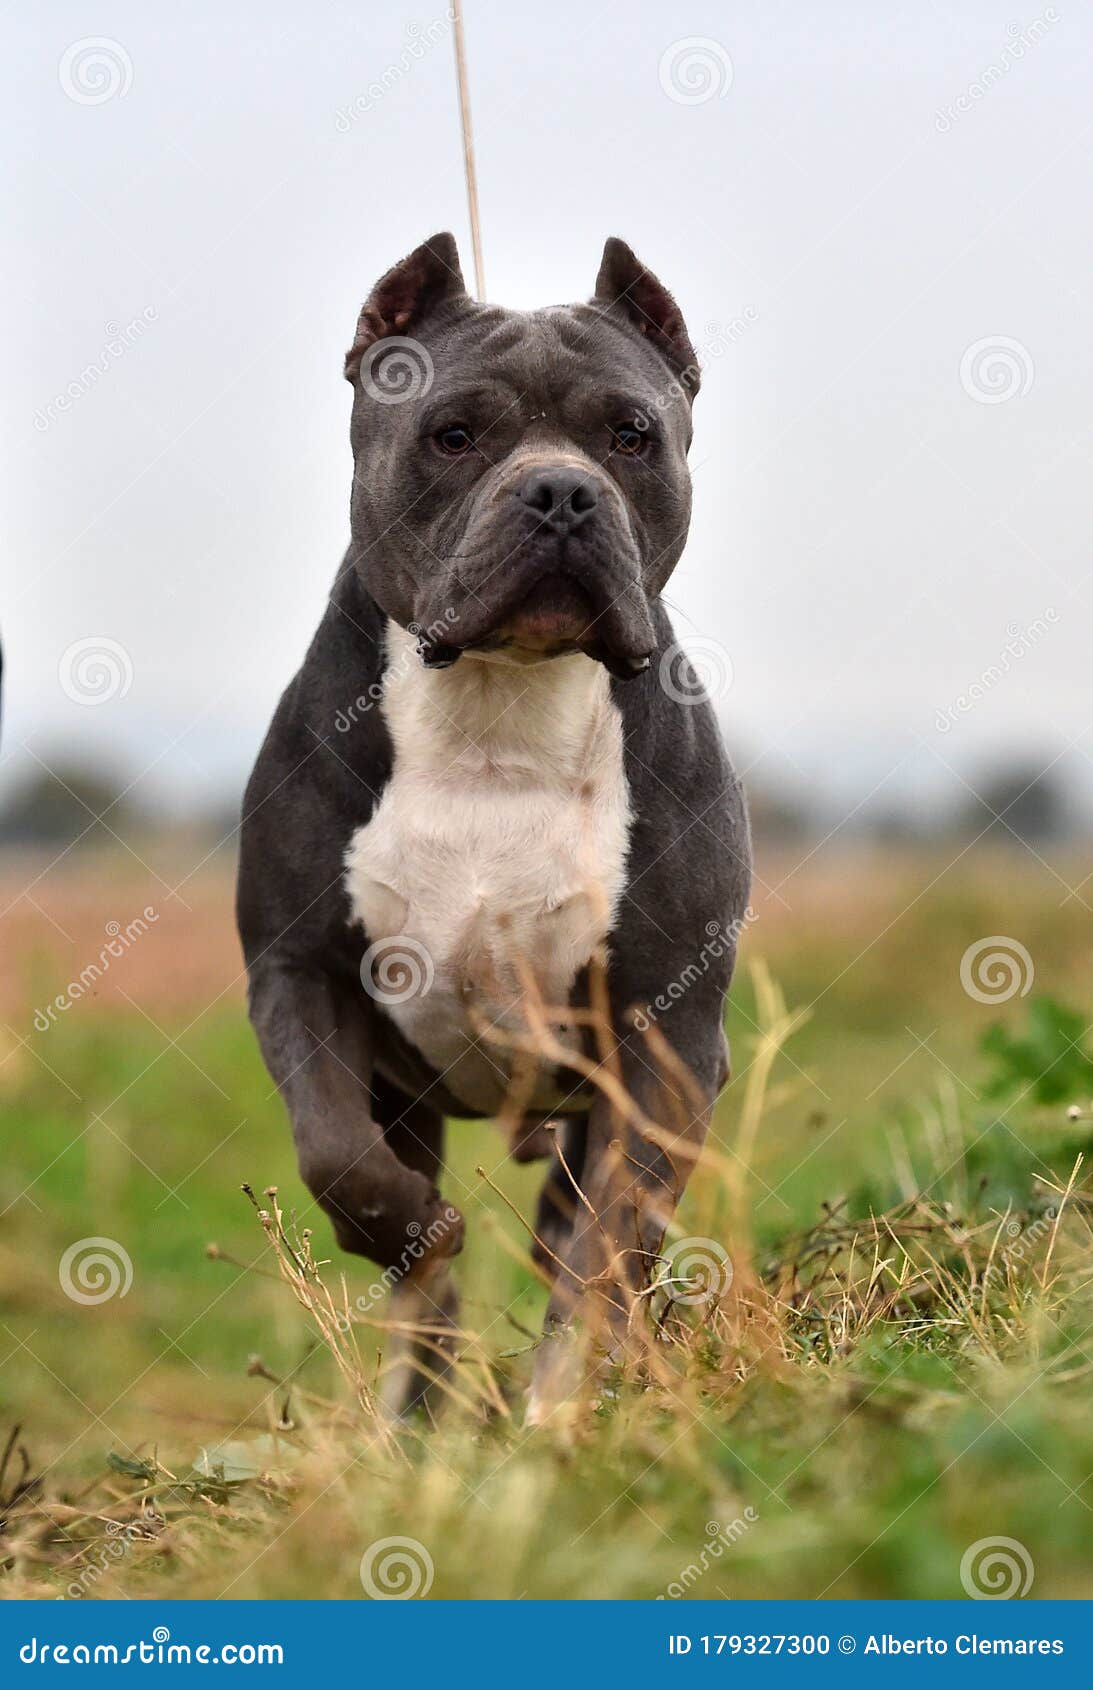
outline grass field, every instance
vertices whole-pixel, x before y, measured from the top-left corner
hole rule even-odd
[[[178,875],[110,857],[73,858],[33,884],[33,864],[4,868],[0,1054],[0,1450],[17,1427],[0,1484],[0,1592],[44,1596],[362,1597],[365,1584],[402,1579],[434,1598],[845,1596],[961,1597],[971,1581],[1011,1580],[1041,1597],[1093,1595],[1093,1308],[1086,1153],[1093,1133],[1088,906],[1073,895],[1088,867],[1012,851],[906,855],[880,848],[795,859],[765,854],[729,1024],[736,1073],[717,1110],[712,1154],[693,1179],[675,1234],[724,1240],[734,1280],[719,1304],[664,1308],[645,1377],[621,1379],[568,1437],[522,1430],[520,1409],[545,1296],[527,1262],[527,1231],[475,1169],[480,1166],[526,1217],[541,1170],[511,1164],[493,1127],[452,1123],[448,1189],[469,1220],[461,1273],[471,1356],[441,1427],[383,1436],[365,1405],[382,1332],[362,1325],[336,1356],[284,1277],[242,1183],[277,1188],[287,1224],[311,1225],[326,1285],[355,1297],[375,1278],[367,1264],[340,1256],[296,1176],[286,1123],[245,1022],[227,870],[212,863],[170,895]],[[64,1252],[82,1239],[103,1239],[124,1284],[101,1302],[74,1301],[61,1284]],[[966,991],[961,958],[993,934],[1016,941],[1024,995]],[[107,920],[126,926],[145,908],[156,913],[87,994],[42,1022],[39,1013],[101,949]],[[412,1538],[404,1564],[376,1544]],[[993,1565],[983,1540],[1016,1540]]]

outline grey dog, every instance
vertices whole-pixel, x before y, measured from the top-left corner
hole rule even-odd
[[[237,902],[253,1025],[291,1118],[302,1176],[344,1247],[390,1269],[396,1319],[418,1325],[388,1383],[390,1405],[401,1413],[424,1398],[453,1347],[458,1307],[450,1267],[464,1239],[461,1213],[439,1195],[444,1118],[518,1114],[514,1153],[550,1157],[535,1226],[537,1256],[552,1282],[546,1332],[536,1359],[529,1415],[540,1422],[570,1398],[598,1320],[597,1355],[617,1355],[728,1073],[723,1009],[750,887],[750,846],[744,801],[709,702],[679,648],[661,596],[686,542],[692,498],[687,460],[699,367],[676,301],[621,240],[608,239],[590,303],[522,312],[476,302],[466,292],[452,236],[429,239],[379,280],[362,310],[345,370],[353,386],[351,541],[305,661],[280,701],[246,793]]]

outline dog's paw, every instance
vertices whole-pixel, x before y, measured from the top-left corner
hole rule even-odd
[[[586,1373],[587,1345],[584,1335],[576,1325],[557,1326],[545,1334],[538,1348],[525,1417],[525,1425],[531,1428],[548,1428],[565,1433],[572,1429],[579,1415],[579,1397]]]
[[[320,1199],[330,1216],[339,1245],[347,1251],[365,1255],[384,1268],[404,1275],[426,1260],[455,1257],[463,1247],[464,1221],[460,1212],[442,1196],[434,1184],[419,1173],[403,1170],[397,1182],[355,1190],[343,1179]]]
[[[450,1258],[459,1254],[463,1248],[465,1233],[465,1221],[460,1211],[452,1204],[437,1194],[430,1203],[423,1222],[410,1222],[406,1232],[425,1246],[425,1250],[429,1258]]]
[[[520,1121],[513,1131],[510,1142],[510,1154],[517,1163],[526,1163],[551,1157],[554,1152],[558,1122],[526,1122]]]

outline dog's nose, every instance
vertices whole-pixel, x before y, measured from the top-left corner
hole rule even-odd
[[[587,518],[598,503],[598,493],[594,481],[578,470],[560,467],[536,469],[527,475],[518,488],[518,495],[522,502],[540,514],[544,523],[563,532],[572,532]]]

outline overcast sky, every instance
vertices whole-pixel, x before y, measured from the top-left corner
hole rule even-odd
[[[1093,790],[1093,687],[1090,683],[1093,189],[1092,8],[884,0],[737,4],[465,0],[489,298],[520,307],[588,296],[605,234],[622,234],[677,295],[706,366],[694,437],[695,517],[690,544],[668,593],[680,630],[714,666],[729,741],[743,764],[845,803],[917,793],[941,803],[997,753],[1026,753]],[[3,624],[6,693],[1,794],[40,759],[105,759],[144,776],[137,793],[186,805],[236,790],[315,623],[347,538],[349,388],[339,370],[362,297],[389,263],[436,229],[454,228],[470,266],[451,40],[442,2],[148,5],[147,0],[54,0],[9,11],[1,75],[13,170],[6,184]],[[107,698],[87,663],[105,641]]]

